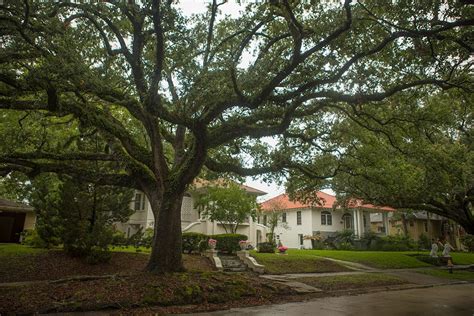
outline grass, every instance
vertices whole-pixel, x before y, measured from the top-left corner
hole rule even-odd
[[[111,246],[109,251],[116,252],[135,253],[142,253],[147,254],[151,253],[151,248],[147,248],[142,246],[137,248],[132,246]],[[138,252],[137,250],[138,248]]]
[[[34,248],[18,244],[10,243],[0,243],[0,257],[4,256],[19,255],[25,255],[41,253],[46,251],[46,249]]]
[[[474,280],[474,273],[473,271],[463,270],[454,270],[452,274],[450,274],[448,270],[432,269],[429,269],[425,270],[416,271],[419,273],[425,274],[437,277],[454,279],[459,280],[469,281]]]
[[[333,272],[350,271],[346,268],[337,263],[317,257],[313,255],[304,253],[296,254],[290,251],[288,255],[273,254],[267,253],[258,253],[252,250],[251,255],[256,258],[257,262],[264,265],[266,273],[274,274],[295,273],[314,273]]]
[[[371,287],[393,285],[408,283],[407,282],[395,276],[378,273],[362,273],[364,274],[343,275],[326,277],[300,278],[294,280],[328,291],[347,289],[357,289]]]
[[[291,253],[297,254],[302,252],[317,256],[330,258],[352,262],[363,264],[374,268],[387,269],[414,268],[431,266],[428,264],[420,261],[409,255],[414,254],[418,252],[396,252],[374,251],[354,251],[332,250],[292,250]]]
[[[453,259],[453,262],[457,265],[467,265],[474,264],[474,253],[465,253],[455,252],[451,252],[451,255]]]

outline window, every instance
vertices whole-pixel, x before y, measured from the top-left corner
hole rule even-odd
[[[282,222],[285,223],[287,222],[287,218],[286,213],[282,213]]]
[[[303,244],[303,234],[298,234],[298,237],[300,246],[304,245]]]
[[[321,214],[321,225],[332,225],[332,214],[330,212],[324,211]]]
[[[410,227],[414,227],[414,221],[410,221],[409,223]]]
[[[135,211],[144,210],[145,206],[145,195],[141,193],[137,193],[135,194],[134,205],[134,209]]]
[[[265,225],[266,227],[267,223],[267,215],[264,215],[263,218],[263,225]]]
[[[428,232],[428,223],[426,222],[424,222],[424,231],[427,232]]]
[[[297,225],[301,225],[302,223],[302,216],[301,211],[297,211]]]

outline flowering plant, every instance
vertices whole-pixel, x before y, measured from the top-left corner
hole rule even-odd
[[[247,240],[240,240],[239,243],[240,245],[244,244],[245,245],[249,243],[249,241]]]
[[[280,246],[276,249],[280,250],[278,251],[282,253],[286,252],[287,249],[288,251],[288,247],[284,246]]]
[[[217,240],[211,238],[211,239],[208,240],[208,242],[209,246],[214,247],[212,246],[216,246]]]

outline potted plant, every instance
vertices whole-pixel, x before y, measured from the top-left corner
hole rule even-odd
[[[216,248],[217,240],[211,238],[211,239],[208,240],[208,242],[209,248],[214,250]]]
[[[246,250],[249,243],[249,241],[247,240],[241,240],[239,241],[239,245],[241,249],[242,250]]]
[[[280,254],[286,254],[286,252],[288,249],[288,247],[282,245],[277,248]]]

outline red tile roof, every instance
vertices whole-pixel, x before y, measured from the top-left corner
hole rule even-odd
[[[336,197],[332,195],[319,191],[317,191],[316,194],[319,199],[319,203],[303,203],[299,201],[295,201],[291,200],[287,194],[283,194],[279,195],[260,204],[263,211],[268,211],[275,207],[288,210],[294,209],[307,208],[333,208],[336,202]],[[388,207],[381,207],[370,204],[363,203],[363,201],[359,200],[354,200],[350,202],[349,208],[360,208],[389,211],[394,211],[395,209]]]

